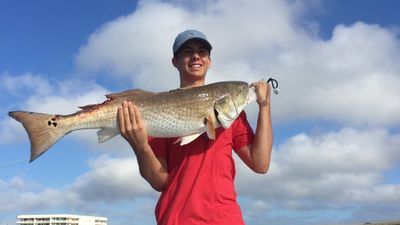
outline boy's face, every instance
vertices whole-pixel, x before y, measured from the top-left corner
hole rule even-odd
[[[178,70],[182,77],[182,75],[189,78],[200,78],[204,79],[208,69],[211,64],[211,60],[209,51],[207,47],[203,42],[196,40],[190,40],[184,44],[176,54],[172,61],[174,65]]]

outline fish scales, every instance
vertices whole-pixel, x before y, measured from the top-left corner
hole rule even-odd
[[[136,103],[139,107],[142,115],[145,121],[150,121],[148,127],[149,135],[165,137],[175,137],[181,135],[186,135],[194,132],[192,130],[205,132],[205,119],[210,112],[212,113],[213,101],[217,98],[216,93],[205,93],[206,89],[179,89],[173,91],[160,93],[157,95],[153,95],[146,99],[136,99],[134,96],[127,99]]]

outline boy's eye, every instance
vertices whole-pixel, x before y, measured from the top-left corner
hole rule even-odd
[[[188,55],[192,54],[192,50],[188,49],[183,49],[182,52],[182,54],[187,55]]]
[[[198,54],[202,56],[206,56],[208,53],[209,52],[205,49],[200,49],[198,52]]]

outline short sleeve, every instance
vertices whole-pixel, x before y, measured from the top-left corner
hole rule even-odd
[[[236,152],[237,151],[246,146],[252,143],[252,142],[254,138],[254,133],[247,119],[246,113],[243,110],[232,126],[232,132],[233,148]]]
[[[162,158],[166,159],[167,157],[167,139],[163,138],[157,138],[149,137],[148,142],[157,158]]]

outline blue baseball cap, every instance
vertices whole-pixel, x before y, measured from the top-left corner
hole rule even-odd
[[[182,45],[188,41],[193,39],[198,40],[204,43],[207,47],[210,52],[212,48],[212,47],[210,43],[208,42],[207,38],[202,32],[195,30],[187,30],[182,32],[175,38],[175,40],[173,46],[173,51],[174,55],[176,54],[178,50],[182,47]]]

